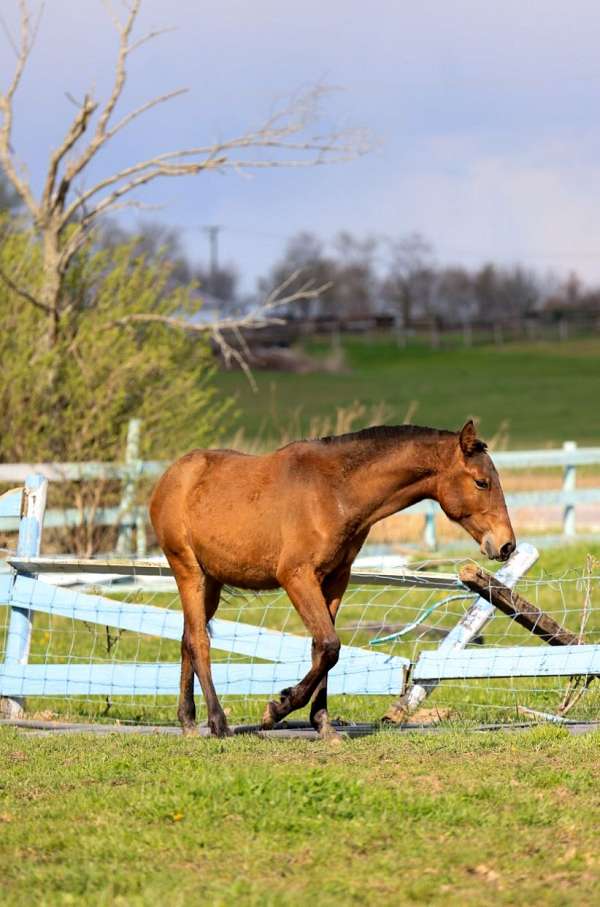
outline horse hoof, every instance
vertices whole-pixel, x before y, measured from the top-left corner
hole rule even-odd
[[[187,724],[182,726],[182,735],[185,737],[195,737],[199,736],[199,731],[198,727],[194,724]]]
[[[261,722],[261,728],[264,730],[268,730],[272,729],[277,720],[275,712],[277,704],[271,701],[267,703]]]
[[[220,716],[214,719],[209,719],[209,726],[212,737],[223,738],[233,736],[233,733],[229,727],[226,719],[224,716]]]
[[[222,739],[232,737],[233,733],[227,725],[225,728],[221,728],[217,730],[211,729],[211,732],[210,736],[218,739]]]
[[[342,745],[342,737],[338,732],[331,724],[327,723],[320,727],[318,731],[320,739],[328,744],[336,747]]]

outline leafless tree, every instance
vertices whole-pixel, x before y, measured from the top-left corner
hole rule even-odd
[[[390,241],[389,269],[384,285],[384,297],[398,309],[404,330],[411,327],[415,309],[419,307],[426,313],[428,306],[427,302],[433,269],[432,247],[420,234],[414,233],[400,239]]]
[[[339,276],[336,262],[331,256],[326,254],[323,243],[317,235],[308,231],[301,231],[289,238],[282,256],[277,260],[266,276],[259,279],[258,284],[259,294],[271,294],[293,271],[299,275],[296,286],[291,286],[290,289],[299,289],[302,283],[308,278],[316,284],[327,285],[327,290],[313,303],[307,299],[302,302],[296,302],[293,309],[287,313],[293,318],[305,319],[316,314],[336,314],[335,291]]]
[[[346,231],[338,232],[328,250],[319,237],[312,233],[304,231],[291,237],[282,256],[276,263],[268,276],[259,282],[260,291],[274,288],[293,270],[300,271],[304,278],[311,277],[315,283],[329,285],[329,289],[320,297],[316,305],[299,307],[293,310],[301,316],[306,317],[310,314],[331,317],[341,320],[350,317],[365,317],[376,311],[380,300],[380,288],[375,266],[375,258],[378,247],[377,239],[370,236],[363,238],[357,237]]]
[[[124,89],[130,57],[138,48],[162,34],[163,29],[136,37],[134,31],[142,0],[127,0],[125,20],[120,20],[106,3],[118,37],[118,52],[112,88],[106,101],[99,101],[91,91],[77,105],[77,110],[60,143],[51,153],[41,194],[37,197],[15,156],[12,143],[15,97],[35,42],[38,23],[27,0],[16,0],[19,8],[19,35],[14,37],[6,30],[16,61],[12,78],[0,98],[0,167],[27,210],[40,243],[43,266],[42,281],[37,289],[21,285],[17,275],[1,271],[0,276],[13,291],[45,313],[48,319],[48,341],[51,346],[60,334],[61,322],[72,304],[65,296],[65,277],[76,254],[87,242],[102,217],[128,206],[139,205],[131,195],[137,189],[159,178],[191,175],[203,172],[281,167],[303,167],[351,159],[368,150],[368,138],[360,131],[334,131],[313,135],[310,130],[318,120],[320,104],[329,89],[320,85],[280,106],[259,126],[232,138],[210,144],[172,151],[164,151],[123,168],[85,188],[82,179],[92,161],[111,140],[134,121],[152,109],[184,93],[186,89],[177,89],[152,98],[117,118],[116,113]]]

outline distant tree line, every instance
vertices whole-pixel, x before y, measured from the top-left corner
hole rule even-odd
[[[506,266],[490,262],[472,269],[459,265],[441,265],[436,262],[433,248],[425,238],[415,233],[397,239],[369,236],[363,239],[342,231],[328,246],[314,234],[303,232],[291,238],[283,254],[266,277],[259,281],[259,289],[264,292],[294,270],[300,269],[319,284],[330,284],[329,289],[296,313],[302,317],[323,317],[356,318],[383,313],[393,314],[396,325],[407,329],[424,324],[434,324],[440,329],[455,328],[473,325],[494,325],[499,323],[545,316],[556,318],[577,314],[600,315],[600,289],[588,289],[574,273],[564,281],[553,275],[542,275],[522,265]]]
[[[600,317],[600,288],[588,288],[575,272],[562,280],[551,274],[544,275],[522,265],[506,266],[490,262],[474,268],[436,263],[433,246],[417,232],[398,238],[367,235],[363,238],[342,230],[328,244],[313,232],[301,231],[290,238],[282,254],[267,273],[258,279],[255,293],[240,292],[240,270],[230,261],[211,270],[206,264],[191,261],[185,250],[179,230],[156,221],[141,221],[133,231],[107,219],[97,232],[94,243],[95,249],[115,249],[127,243],[139,256],[168,266],[167,290],[195,287],[198,308],[207,303],[225,315],[247,310],[298,272],[298,276],[290,287],[291,291],[309,282],[325,289],[315,298],[297,301],[280,313],[293,321],[357,320],[388,314],[396,326],[407,330],[428,324],[439,330],[487,326],[538,318],[557,321],[576,318],[587,320]],[[0,173],[0,212],[18,217],[21,202]]]

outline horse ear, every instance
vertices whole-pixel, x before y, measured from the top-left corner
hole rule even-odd
[[[476,429],[473,420],[468,420],[459,433],[459,440],[460,446],[465,457],[469,457],[485,448],[484,443],[478,439]]]

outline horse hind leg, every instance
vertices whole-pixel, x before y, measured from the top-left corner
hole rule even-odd
[[[339,736],[330,722],[328,711],[327,698],[328,674],[325,675],[315,690],[310,711],[310,722],[322,738],[331,739]],[[350,577],[350,567],[345,567],[337,572],[329,575],[323,583],[322,590],[333,626]]]
[[[194,697],[194,671],[190,651],[184,634],[181,643],[181,666],[180,687],[177,716],[182,728],[183,734],[191,736],[197,734],[196,717],[196,711]]]
[[[282,578],[281,583],[313,638],[313,659],[311,668],[302,680],[294,686],[283,691],[279,702],[272,701],[267,704],[262,723],[263,728],[271,728],[275,723],[284,719],[289,713],[306,705],[329,669],[335,665],[339,656],[340,643],[335,631],[321,588],[312,570],[308,568],[303,571],[293,572],[289,578]]]

